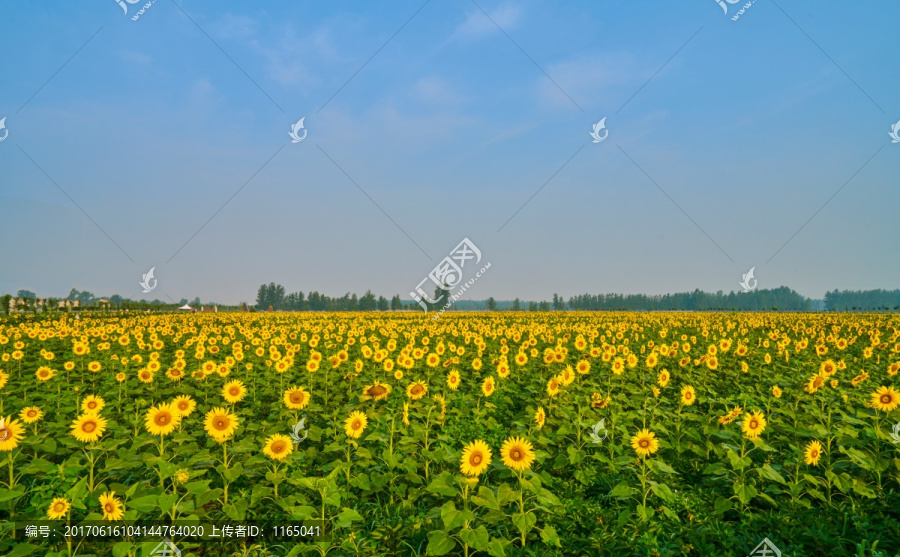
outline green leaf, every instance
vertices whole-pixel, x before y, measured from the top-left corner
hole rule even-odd
[[[650,520],[654,516],[655,510],[651,507],[638,504],[636,509],[638,515],[642,520],[646,522]]]
[[[197,508],[203,507],[210,502],[218,499],[222,494],[223,490],[219,488],[205,491],[197,495],[195,500]]]
[[[428,544],[426,550],[426,555],[433,555],[438,556],[447,554],[456,547],[456,542],[445,532],[441,530],[428,532]]]
[[[707,466],[702,473],[705,475],[710,475],[714,474],[718,475],[725,474],[727,471],[724,464],[720,462],[716,462]]]
[[[662,484],[654,482],[651,482],[651,487],[653,492],[662,499],[667,502],[672,502],[674,499],[674,495],[670,488],[666,484]]]
[[[497,492],[497,498],[500,505],[503,506],[514,501],[518,500],[519,495],[519,491],[513,490],[508,484],[504,483],[498,487]]]
[[[460,539],[471,547],[479,551],[483,551],[488,548],[489,536],[486,527],[482,525],[475,530],[468,528],[463,528],[459,534]]]
[[[164,513],[168,513],[172,507],[178,499],[178,495],[174,494],[165,494],[158,496],[158,501],[160,510]]]
[[[612,497],[625,498],[631,497],[633,493],[637,490],[629,486],[626,482],[622,482],[615,486],[610,494]]]
[[[533,528],[536,523],[536,516],[532,511],[527,513],[515,513],[512,517],[513,524],[514,524],[521,534],[526,534]]]
[[[210,480],[204,480],[202,481],[188,482],[185,487],[188,493],[194,495],[208,490]]]
[[[112,551],[113,557],[127,557],[133,546],[133,542],[119,542],[113,545]]]
[[[740,457],[735,451],[728,449],[728,456],[731,463],[733,469],[738,470],[745,468],[750,465],[752,461],[749,457]]]
[[[38,553],[39,546],[34,545],[25,543],[18,543],[11,552],[7,554],[7,557],[26,557],[32,555],[37,555]]]
[[[544,542],[548,545],[552,545],[556,547],[561,547],[560,541],[556,531],[553,526],[547,525],[542,529],[541,533],[541,537]]]
[[[456,509],[454,503],[451,501],[447,501],[441,508],[441,518],[444,524],[444,527],[449,531],[464,525],[467,520],[474,520],[474,515],[469,511],[460,511]]]
[[[542,505],[549,506],[562,506],[562,504],[558,498],[551,492],[545,488],[541,488],[537,495],[537,499]]]
[[[487,550],[488,554],[494,557],[506,557],[504,546],[506,540],[496,539],[492,539],[488,545]]]
[[[661,472],[671,474],[678,474],[674,469],[664,462],[660,460],[656,460],[655,463],[656,468]]]
[[[169,478],[174,474],[177,469],[176,465],[170,462],[168,462],[160,458],[157,462],[160,472],[163,478]]]
[[[458,492],[457,488],[450,484],[451,477],[446,471],[440,475],[434,478],[428,486],[427,491],[441,495],[450,496],[456,496]]]
[[[226,515],[233,520],[238,521],[244,520],[249,503],[249,501],[245,498],[241,498],[234,500],[223,508]]]
[[[735,493],[738,497],[741,502],[746,505],[757,495],[757,490],[753,486],[734,483],[734,489]]]
[[[346,528],[351,526],[352,522],[361,521],[364,519],[356,510],[345,507],[341,511],[335,518],[335,526],[339,528]]]
[[[126,506],[127,508],[136,510],[142,513],[149,513],[157,508],[158,500],[158,495],[149,495],[128,500]]]
[[[485,486],[480,486],[479,489],[478,495],[471,497],[472,502],[479,506],[494,510],[500,510],[501,506],[494,493],[491,489]]]
[[[761,477],[771,480],[776,481],[783,484],[787,483],[781,474],[773,468],[768,464],[766,464],[762,467],[757,469]]]
[[[721,515],[730,510],[733,506],[731,499],[727,499],[723,497],[717,497],[714,504],[714,511],[716,515]]]
[[[17,486],[14,490],[4,489],[0,489],[0,502],[4,502],[13,499],[23,496],[25,492],[25,486]]]

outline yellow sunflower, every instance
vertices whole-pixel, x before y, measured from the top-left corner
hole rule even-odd
[[[17,447],[24,434],[24,429],[21,425],[18,420],[12,420],[10,415],[4,418],[0,415],[0,451],[11,451]],[[12,466],[12,461],[9,465]]]
[[[82,400],[81,408],[83,412],[96,414],[100,412],[105,406],[105,402],[103,399],[92,394],[93,395],[87,395],[83,401]]]
[[[275,460],[283,460],[293,452],[293,443],[290,437],[280,434],[274,434],[267,439],[263,451],[267,456]]]
[[[538,407],[534,417],[534,420],[537,424],[538,429],[542,429],[546,421],[546,414],[543,407]]]
[[[404,402],[403,410],[402,415],[402,420],[404,424],[404,425],[408,426],[410,425],[409,418],[409,404],[408,402]]]
[[[495,385],[493,377],[487,377],[484,381],[481,388],[482,392],[485,397],[490,397],[492,393],[493,393],[495,389]]]
[[[871,394],[871,404],[873,408],[886,412],[889,412],[895,409],[900,403],[900,394],[892,387],[888,387],[882,386],[875,392]]]
[[[42,382],[46,382],[55,376],[55,371],[45,366],[40,366],[34,375]]]
[[[115,497],[115,492],[109,492],[99,497],[99,501],[102,508],[104,520],[116,521],[121,520],[124,515],[124,506],[120,500]]]
[[[71,434],[79,441],[84,443],[93,442],[99,439],[105,431],[107,424],[107,420],[95,414],[85,414],[78,417],[73,421]]]
[[[283,401],[286,407],[290,409],[301,410],[307,406],[311,397],[302,387],[292,387],[283,393]]]
[[[157,436],[165,436],[172,432],[178,425],[180,418],[179,412],[167,404],[161,404],[150,408],[147,412],[145,422],[145,427],[150,434]]]
[[[416,400],[420,399],[426,395],[427,391],[427,386],[424,382],[420,381],[415,382],[410,384],[406,389],[407,395],[411,400]]]
[[[681,403],[686,406],[692,406],[696,401],[696,395],[695,390],[693,386],[688,385],[684,387],[681,392]]]
[[[205,431],[217,442],[223,442],[228,440],[234,433],[239,424],[237,416],[227,411],[226,409],[220,407],[210,410],[205,416]]]
[[[173,411],[178,414],[180,418],[184,418],[192,414],[196,407],[196,401],[188,395],[182,395],[175,398],[170,405]]]
[[[229,403],[234,404],[244,399],[248,391],[244,384],[239,380],[233,380],[223,385],[222,394],[223,398]]]
[[[782,394],[782,391],[778,385],[775,385],[772,390],[772,395],[776,398],[780,398]]]
[[[560,386],[560,381],[558,377],[554,377],[549,380],[547,384],[546,390],[549,396],[552,397],[556,396],[559,392]]]
[[[532,444],[524,438],[516,437],[511,437],[504,442],[501,448],[501,454],[502,462],[508,467],[520,472],[530,468],[535,459],[535,455]]]
[[[345,421],[345,434],[349,437],[356,439],[361,436],[367,425],[367,418],[365,414],[358,411],[353,411]]]
[[[392,389],[390,385],[385,384],[378,381],[375,381],[372,385],[366,386],[363,391],[363,399],[367,400],[371,399],[377,401],[384,399],[389,395]]]
[[[749,439],[756,439],[764,430],[767,424],[766,420],[762,412],[758,412],[754,413],[747,413],[742,424],[742,431]]]
[[[477,440],[472,442],[464,448],[460,463],[460,471],[469,476],[479,476],[485,471],[491,462],[491,452],[489,446],[483,441]]]
[[[814,440],[808,444],[805,450],[805,463],[808,465],[817,466],[822,453],[822,448],[821,444],[818,440]]]
[[[20,413],[19,416],[26,424],[31,424],[36,422],[42,418],[43,412],[37,406],[25,407]]]
[[[655,436],[655,434],[647,429],[643,429],[631,438],[631,445],[639,456],[645,457],[658,451],[659,447],[659,441]]]
[[[51,503],[48,509],[47,514],[48,518],[52,520],[63,518],[67,515],[71,507],[70,502],[64,498],[55,498]]]
[[[452,370],[447,377],[447,384],[450,388],[450,389],[456,391],[460,384],[460,375],[458,371]]]

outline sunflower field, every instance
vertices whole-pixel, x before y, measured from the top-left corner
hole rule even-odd
[[[890,314],[477,312],[444,314],[438,321],[407,312],[373,313],[256,313],[105,315],[79,319],[12,317],[0,323],[0,555],[146,555],[149,543],[128,537],[116,541],[13,539],[13,523],[32,521],[139,523],[270,521],[322,521],[330,535],[313,543],[264,542],[196,543],[173,539],[184,555],[531,555],[747,555],[766,537],[785,555],[900,556],[900,318]]]

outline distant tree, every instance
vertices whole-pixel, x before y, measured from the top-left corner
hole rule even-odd
[[[383,296],[379,296],[378,298],[377,305],[377,309],[380,311],[386,311],[388,310],[389,306],[388,300]]]
[[[532,301],[533,302],[529,302],[529,304],[528,311],[535,312],[539,311],[538,310],[538,305],[537,303]]]
[[[23,298],[31,298],[29,299],[37,298],[37,295],[33,292],[29,290],[18,290],[17,293],[16,297]]]
[[[403,304],[399,295],[396,295],[392,297],[390,304],[390,309],[395,311],[403,309]]]
[[[549,302],[545,301],[541,301],[539,305],[539,311],[550,311],[550,306]]]
[[[0,299],[0,310],[4,315],[8,315],[9,311],[9,306],[12,296],[8,294],[4,294]]]
[[[493,297],[489,297],[486,302],[488,312],[489,311],[494,311],[497,309],[497,305],[495,300]]]
[[[521,311],[521,303],[519,298],[517,296],[514,301],[512,305],[512,311]]]

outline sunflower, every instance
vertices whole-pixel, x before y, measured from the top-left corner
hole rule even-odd
[[[0,371],[0,389],[1,389],[6,385],[9,378],[9,374],[7,374],[1,370]]]
[[[4,418],[0,415],[0,451],[11,451],[17,447],[24,434],[24,429],[21,425],[18,420],[12,420],[10,415]],[[12,466],[11,461],[9,466]]]
[[[549,396],[552,397],[556,396],[559,393],[560,383],[559,377],[553,377],[548,381],[546,389]]]
[[[666,387],[669,382],[670,378],[669,373],[667,369],[663,369],[658,375],[658,383],[660,387]]]
[[[775,385],[772,390],[772,395],[776,398],[780,398],[782,394],[782,391],[778,385]]]
[[[169,379],[175,381],[179,381],[184,378],[185,374],[182,370],[173,367],[166,371],[166,375]]]
[[[42,382],[46,382],[55,376],[55,371],[45,366],[40,366],[34,375]]]
[[[612,366],[612,370],[615,375],[622,375],[625,370],[625,361],[620,357],[618,357],[613,360]]]
[[[222,394],[223,398],[229,403],[234,404],[244,399],[248,391],[244,384],[239,380],[233,380],[223,385]]]
[[[546,414],[542,406],[538,408],[534,416],[534,420],[537,424],[538,429],[542,429],[546,421]]]
[[[31,424],[36,422],[42,418],[43,412],[37,406],[25,407],[20,413],[19,416],[26,424]]]
[[[460,463],[460,471],[469,476],[480,476],[487,468],[491,462],[491,452],[489,446],[483,441],[477,440],[472,442],[464,448]]]
[[[99,500],[102,510],[104,520],[116,521],[121,520],[124,515],[124,506],[120,500],[115,497],[115,492],[109,492],[100,496]]]
[[[718,368],[718,358],[715,356],[710,356],[706,361],[706,366],[711,370],[717,370]]]
[[[460,373],[456,370],[452,370],[447,377],[447,384],[451,390],[457,390],[460,384]]]
[[[152,372],[148,369],[144,368],[138,373],[138,377],[141,382],[147,384],[152,383],[154,377]]]
[[[101,371],[102,367],[100,363],[96,361],[93,361],[88,364],[88,370],[93,373],[97,373],[97,372]]]
[[[535,455],[532,444],[524,438],[516,437],[511,437],[504,442],[501,448],[501,455],[503,463],[508,467],[520,472],[530,468],[535,459]]]
[[[123,372],[118,372],[115,376],[116,381],[120,383],[125,381],[126,379],[126,374]]]
[[[598,394],[599,393],[593,393],[598,395],[598,397],[591,402],[591,407],[595,409],[602,409],[606,407],[612,399],[608,397],[600,399]]]
[[[376,401],[384,399],[389,395],[392,389],[391,385],[384,384],[376,381],[371,385],[365,387],[363,391],[363,400],[367,400],[371,399]]]
[[[749,413],[745,416],[742,427],[743,432],[749,439],[756,439],[764,430],[767,424],[766,420],[762,412],[757,412],[755,413]]]
[[[658,451],[659,447],[659,441],[655,436],[655,434],[647,429],[643,429],[631,438],[631,445],[639,456],[645,457]]]
[[[86,413],[91,413],[96,414],[100,412],[105,406],[105,401],[101,398],[94,395],[88,395],[82,402],[81,407],[82,411]]]
[[[71,507],[70,502],[64,498],[54,498],[48,509],[47,513],[48,519],[55,520],[65,517],[68,513]]]
[[[310,401],[311,397],[302,387],[292,387],[283,393],[283,401],[286,407],[290,409],[300,410],[306,407]]]
[[[696,395],[695,390],[693,386],[688,385],[684,387],[681,392],[681,403],[686,406],[692,406],[696,401]]]
[[[223,408],[219,407],[211,410],[205,415],[205,431],[217,442],[223,442],[228,440],[234,433],[239,424],[237,416],[229,412]]]
[[[293,444],[290,437],[280,434],[274,434],[267,439],[263,451],[267,456],[275,460],[283,460],[293,452]]]
[[[77,417],[73,422],[71,434],[79,441],[84,443],[93,442],[99,439],[103,434],[107,425],[107,420],[95,414],[85,414]]]
[[[408,402],[404,402],[402,417],[402,422],[403,420],[404,425],[408,426],[410,425],[409,418],[409,404]]]
[[[160,404],[150,408],[146,413],[145,427],[150,434],[158,436],[165,436],[172,432],[178,424],[180,420],[180,412],[167,404]]]
[[[808,383],[805,389],[808,393],[813,394],[826,382],[827,376],[821,373],[818,373],[809,379]]]
[[[576,366],[576,370],[578,374],[584,375],[590,373],[590,363],[585,360],[581,360]]]
[[[817,466],[822,453],[822,448],[821,444],[818,440],[814,440],[808,444],[805,450],[805,464],[810,465]]]
[[[347,436],[355,439],[360,437],[367,425],[367,418],[365,414],[358,411],[353,411],[345,421],[345,433]]]
[[[412,400],[416,400],[420,399],[426,395],[427,391],[427,385],[421,381],[417,381],[408,385],[406,390],[407,396]]]
[[[190,475],[188,471],[183,469],[178,469],[175,474],[174,477],[177,482],[181,484],[185,484],[190,480]]]
[[[182,395],[175,398],[170,405],[171,409],[181,418],[187,417],[192,414],[196,407],[196,402],[188,395]]]
[[[875,392],[871,394],[871,406],[874,408],[885,412],[889,412],[896,408],[900,403],[900,394],[892,387],[888,387],[882,386]]]
[[[484,381],[481,388],[482,392],[485,397],[489,397],[493,393],[495,389],[495,385],[493,377],[487,377]]]

